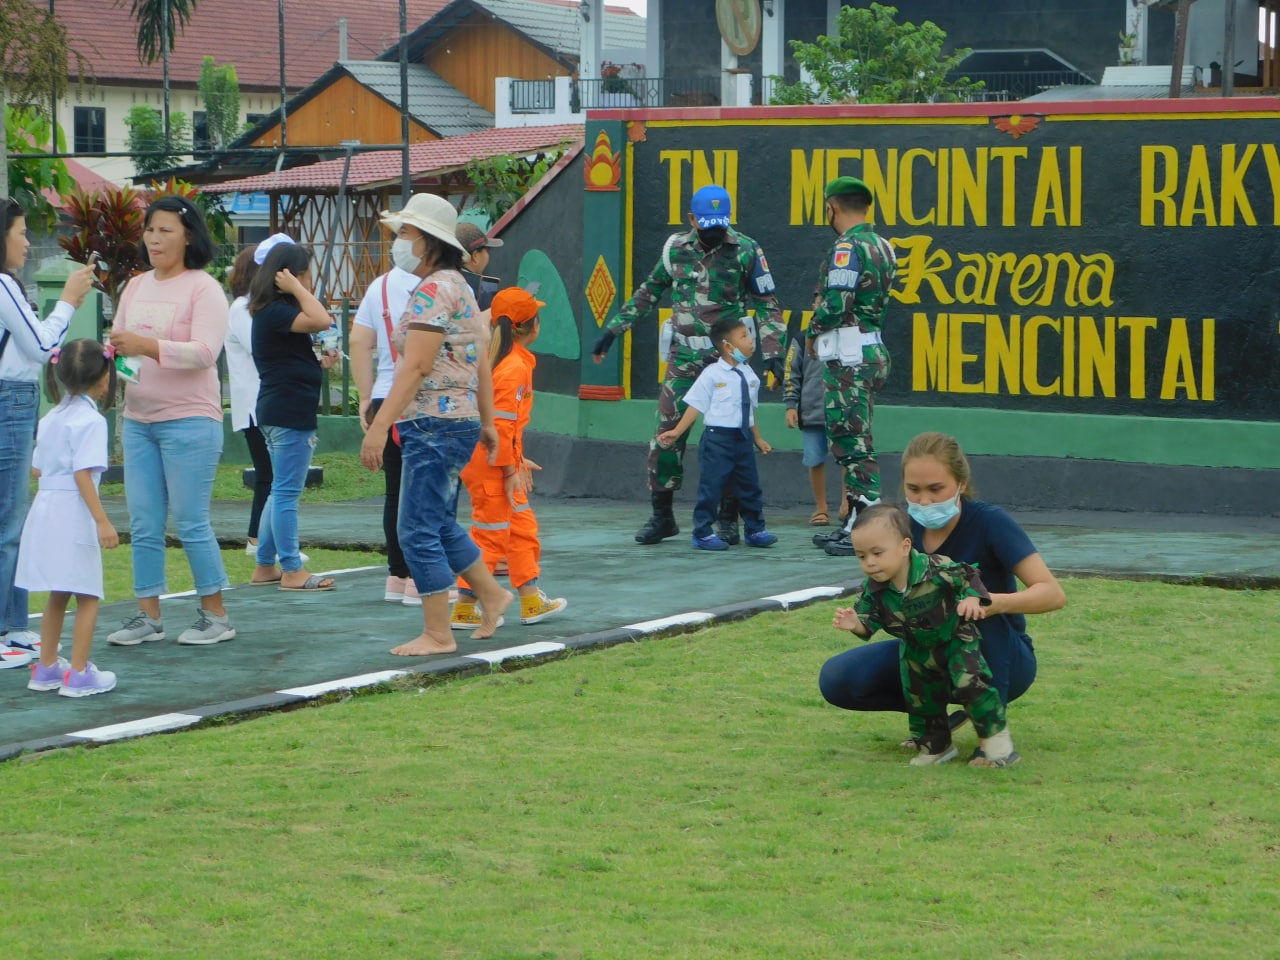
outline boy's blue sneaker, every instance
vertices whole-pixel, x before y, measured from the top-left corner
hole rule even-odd
[[[746,535],[746,542],[749,546],[762,548],[771,546],[777,543],[778,539],[777,536],[765,530],[754,532]]]
[[[692,548],[713,551],[724,551],[729,549],[729,544],[714,534],[709,537],[700,538],[695,535],[692,538]]]

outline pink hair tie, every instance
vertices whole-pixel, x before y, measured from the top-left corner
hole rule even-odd
[[[50,364],[57,364],[59,359],[60,353],[61,352],[60,347],[55,346],[50,352],[51,355]]]
[[[116,355],[116,350],[113,344],[107,343],[109,344],[104,345],[104,350],[103,354],[106,359],[110,360],[114,360]]]

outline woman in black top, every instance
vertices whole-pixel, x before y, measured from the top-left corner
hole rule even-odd
[[[250,311],[252,315],[252,354],[261,379],[255,416],[270,453],[273,471],[272,488],[260,522],[257,564],[252,581],[256,584],[278,583],[283,591],[320,591],[333,589],[334,578],[314,576],[305,570],[300,554],[297,512],[316,440],[317,409],[325,371],[337,361],[336,351],[317,359],[311,335],[328,329],[333,321],[312,293],[310,270],[313,258],[309,249],[285,242],[272,249],[255,276],[250,289]]]

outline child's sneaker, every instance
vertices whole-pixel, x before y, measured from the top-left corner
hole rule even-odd
[[[32,675],[27,685],[28,690],[43,692],[57,690],[62,686],[64,675],[70,668],[69,662],[63,658],[59,658],[53,666],[46,666],[41,662],[37,661],[31,665]]]
[[[217,616],[201,607],[198,618],[193,626],[182,632],[176,642],[182,645],[209,645],[236,638],[236,634],[228,615]]]
[[[568,600],[561,598],[550,599],[543,591],[539,589],[537,593],[526,596],[521,596],[521,624],[526,625],[536,624],[566,609]]]
[[[778,542],[777,536],[765,530],[754,532],[746,535],[746,542],[749,546],[761,548],[772,546]]]
[[[403,604],[407,581],[405,577],[389,576],[386,579],[384,591],[384,600],[388,602]]]
[[[451,630],[469,630],[479,628],[482,624],[482,616],[479,606],[474,598],[461,598],[454,603],[451,615]],[[496,626],[501,627],[505,621],[505,617],[500,617]]]
[[[910,765],[917,766],[922,766],[940,764],[955,759],[958,755],[958,750],[953,744],[949,743],[937,752],[929,753],[929,746],[922,744],[916,756],[910,760]]]
[[[99,671],[91,661],[81,673],[69,668],[65,673],[59,692],[59,696],[79,698],[108,692],[116,687],[116,674],[109,671]]]
[[[23,649],[11,647],[0,643],[0,670],[24,667],[31,663],[34,658],[30,651]]]
[[[730,545],[718,536],[713,534],[709,536],[700,538],[695,534],[692,538],[692,545],[694,549],[713,551],[724,551],[729,549]]]
[[[141,611],[124,623],[122,628],[108,635],[107,640],[109,644],[127,646],[137,645],[143,642],[161,641],[165,639],[165,633],[162,620],[151,618]]]
[[[401,601],[404,605],[415,606],[422,606],[422,601],[421,596],[412,578],[406,578],[404,590]]]

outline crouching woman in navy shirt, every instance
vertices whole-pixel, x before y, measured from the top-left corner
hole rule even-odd
[[[1035,678],[1037,666],[1032,640],[1026,632],[1025,615],[1052,611],[1064,607],[1065,593],[1024,531],[1002,508],[970,498],[970,467],[956,439],[942,433],[923,433],[912,439],[902,457],[903,484],[911,520],[913,547],[925,553],[936,553],[977,567],[992,600],[980,622],[981,650],[1005,705],[1029,690]],[[898,639],[861,645],[826,661],[819,676],[820,691],[829,703],[850,711],[906,711],[899,668]],[[962,724],[964,712],[955,717]]]

